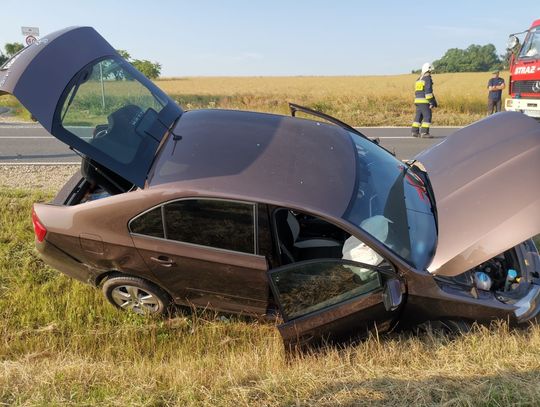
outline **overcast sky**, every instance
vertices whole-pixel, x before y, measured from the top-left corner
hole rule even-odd
[[[0,0],[0,46],[7,42],[23,41],[20,26],[38,26],[42,35],[68,26],[81,25],[94,26],[116,49],[125,49],[135,58],[161,62],[163,76],[353,75],[408,73],[424,63],[441,57],[448,48],[464,48],[473,43],[483,45],[492,42],[502,54],[509,33],[526,30],[534,19],[540,19],[540,1],[511,2],[507,1],[478,2],[469,0],[440,1],[266,0],[200,0],[196,1],[150,0],[48,0]]]

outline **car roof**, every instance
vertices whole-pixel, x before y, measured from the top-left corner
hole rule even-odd
[[[243,111],[205,109],[184,112],[173,131],[175,137],[169,137],[156,159],[148,178],[148,188],[164,188],[170,191],[188,191],[193,195],[217,196],[305,209],[341,218],[348,206],[355,186],[356,150],[347,131],[337,126],[314,121],[278,115]]]

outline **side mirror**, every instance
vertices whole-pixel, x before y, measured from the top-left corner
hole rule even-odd
[[[401,282],[397,279],[393,278],[387,280],[384,287],[383,294],[383,303],[387,311],[393,311],[397,309],[401,304],[403,300],[403,295],[401,287]]]
[[[514,35],[511,35],[508,40],[507,45],[507,50],[512,50],[519,46],[520,43],[518,37]]]

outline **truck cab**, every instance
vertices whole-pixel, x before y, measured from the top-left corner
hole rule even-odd
[[[536,19],[528,30],[520,33],[510,35],[507,49],[512,50],[512,55],[510,61],[509,97],[505,100],[505,110],[510,111],[517,111],[540,120],[540,19]],[[522,45],[517,36],[517,35],[526,34]]]

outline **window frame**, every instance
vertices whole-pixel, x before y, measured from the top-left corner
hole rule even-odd
[[[223,198],[207,197],[184,197],[182,198],[174,199],[157,204],[138,214],[128,221],[128,230],[131,236],[133,235],[145,238],[161,240],[172,243],[177,243],[185,245],[190,245],[196,247],[207,248],[237,254],[260,256],[259,252],[258,233],[259,229],[258,222],[258,205],[254,202]],[[177,240],[169,239],[167,236],[167,230],[165,214],[165,206],[171,203],[194,200],[217,201],[229,203],[236,203],[251,206],[252,208],[251,214],[253,223],[253,251],[249,252],[227,249],[211,246]],[[161,211],[161,219],[163,230],[163,238],[137,233],[132,231],[131,226],[132,222],[159,207]]]

